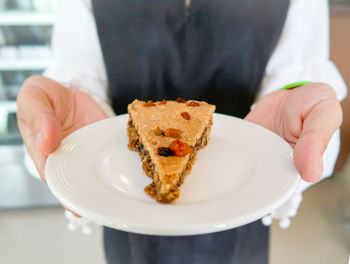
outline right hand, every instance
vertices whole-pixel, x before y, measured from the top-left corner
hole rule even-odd
[[[43,181],[45,181],[44,168],[47,157],[58,148],[62,139],[76,130],[89,124],[107,118],[106,114],[90,95],[84,92],[77,90],[71,90],[55,81],[43,76],[32,76],[25,81],[18,95],[17,100],[18,111],[17,113],[18,125],[25,145]]]

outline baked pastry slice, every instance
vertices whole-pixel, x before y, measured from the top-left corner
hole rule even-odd
[[[135,100],[128,106],[129,120],[128,125],[129,149],[138,151],[141,157],[144,172],[153,179],[152,183],[145,187],[145,191],[159,202],[167,203],[179,197],[180,192],[179,188],[183,182],[185,175],[190,173],[198,150],[207,145],[209,138],[215,106],[205,103],[207,102],[187,101],[179,98],[175,101],[166,101],[154,102],[150,101],[146,102]]]

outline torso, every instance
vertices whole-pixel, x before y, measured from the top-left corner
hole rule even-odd
[[[219,112],[242,117],[247,113],[262,79],[266,65],[280,35],[288,6],[288,0],[215,0],[120,0],[116,1],[104,0],[95,0],[93,5],[97,26],[106,66],[113,105],[117,113],[126,113],[126,105],[136,98],[146,100],[174,99],[179,96],[188,99],[204,100],[216,105]]]

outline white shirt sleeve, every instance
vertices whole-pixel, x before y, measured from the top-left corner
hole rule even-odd
[[[110,113],[111,109],[106,106],[109,101],[107,90],[108,85],[107,76],[94,18],[90,0],[59,0],[56,16],[56,22],[54,26],[52,40],[53,64],[43,74],[67,86],[73,83],[75,87],[87,92],[102,106],[106,112]]]
[[[258,99],[267,94],[277,90],[282,87],[288,84],[300,81],[321,82],[327,83],[333,87],[339,100],[343,100],[345,98],[347,91],[345,83],[336,67],[330,59],[329,14],[328,0],[291,0],[284,27],[277,45],[267,65],[267,66]]]

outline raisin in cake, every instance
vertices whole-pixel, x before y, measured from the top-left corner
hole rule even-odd
[[[191,101],[187,101],[179,98],[175,101],[145,102],[137,100],[133,101],[128,107],[129,119],[128,125],[129,149],[138,151],[141,157],[144,172],[154,180],[149,186],[145,187],[145,191],[159,202],[169,202],[179,197],[180,192],[179,188],[183,182],[185,175],[190,173],[198,150],[207,145],[209,137],[215,106],[205,102]]]

